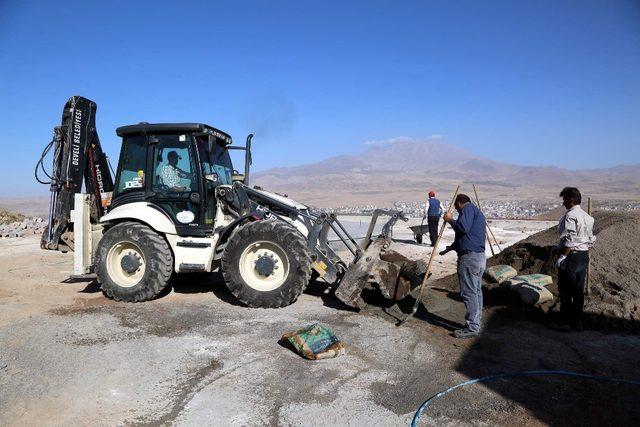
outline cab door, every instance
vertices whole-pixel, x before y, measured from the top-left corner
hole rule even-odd
[[[191,134],[157,134],[149,136],[149,157],[151,184],[149,190],[149,201],[168,215],[173,221],[180,236],[204,236],[206,232],[202,204],[202,188],[197,155],[194,149],[194,142]]]

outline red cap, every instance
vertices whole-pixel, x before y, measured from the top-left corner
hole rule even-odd
[[[431,197],[435,197],[435,192],[433,191],[429,191],[428,196]]]

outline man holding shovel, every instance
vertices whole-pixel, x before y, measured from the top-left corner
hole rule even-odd
[[[473,204],[468,196],[464,194],[458,194],[453,205],[459,214],[458,219],[454,221],[452,213],[448,212],[443,217],[444,221],[450,224],[455,233],[454,243],[444,251],[455,250],[458,256],[457,267],[457,273],[460,289],[460,294],[466,308],[466,328],[454,331],[455,338],[469,338],[479,335],[480,331],[483,302],[483,298],[481,286],[482,282],[482,276],[486,267],[485,245],[486,237],[486,219],[478,207]]]

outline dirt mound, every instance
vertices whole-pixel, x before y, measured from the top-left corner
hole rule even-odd
[[[597,237],[595,245],[591,252],[591,270],[590,293],[585,300],[586,323],[591,327],[605,330],[612,329],[620,329],[640,331],[640,213],[628,212],[596,211],[593,215],[595,220],[594,231]],[[558,241],[557,226],[536,234],[504,250],[487,261],[487,265],[509,264],[523,274],[543,273],[551,275],[555,282],[547,287],[557,298],[557,273],[551,253]],[[434,285],[457,290],[457,281],[455,275],[440,280]],[[556,297],[556,301],[542,308],[546,311],[555,312],[559,310],[559,303]]]
[[[600,326],[607,329],[611,327],[640,330],[640,213],[630,212],[596,211],[593,216],[595,220],[594,231],[597,237],[596,243],[591,252],[591,269],[590,292],[585,301],[585,311],[590,324]],[[507,249],[488,261],[490,265],[502,263],[509,264],[523,272],[551,274],[554,278],[554,283],[549,289],[557,297],[557,270],[554,264],[550,262],[551,252],[557,243],[558,235],[557,226],[530,237]],[[556,302],[549,310],[556,311],[560,305]]]

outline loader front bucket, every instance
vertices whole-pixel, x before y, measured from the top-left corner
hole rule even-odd
[[[366,288],[377,288],[385,298],[393,300],[400,300],[406,297],[414,288],[419,286],[423,279],[427,264],[420,260],[412,260],[395,250],[392,235],[392,229],[398,219],[407,220],[400,211],[375,210],[365,238],[361,245],[362,253],[348,268],[334,294],[344,303],[352,307],[361,308],[365,305],[360,293]],[[391,217],[383,227],[380,235],[372,241],[371,236],[379,215],[387,215]]]

